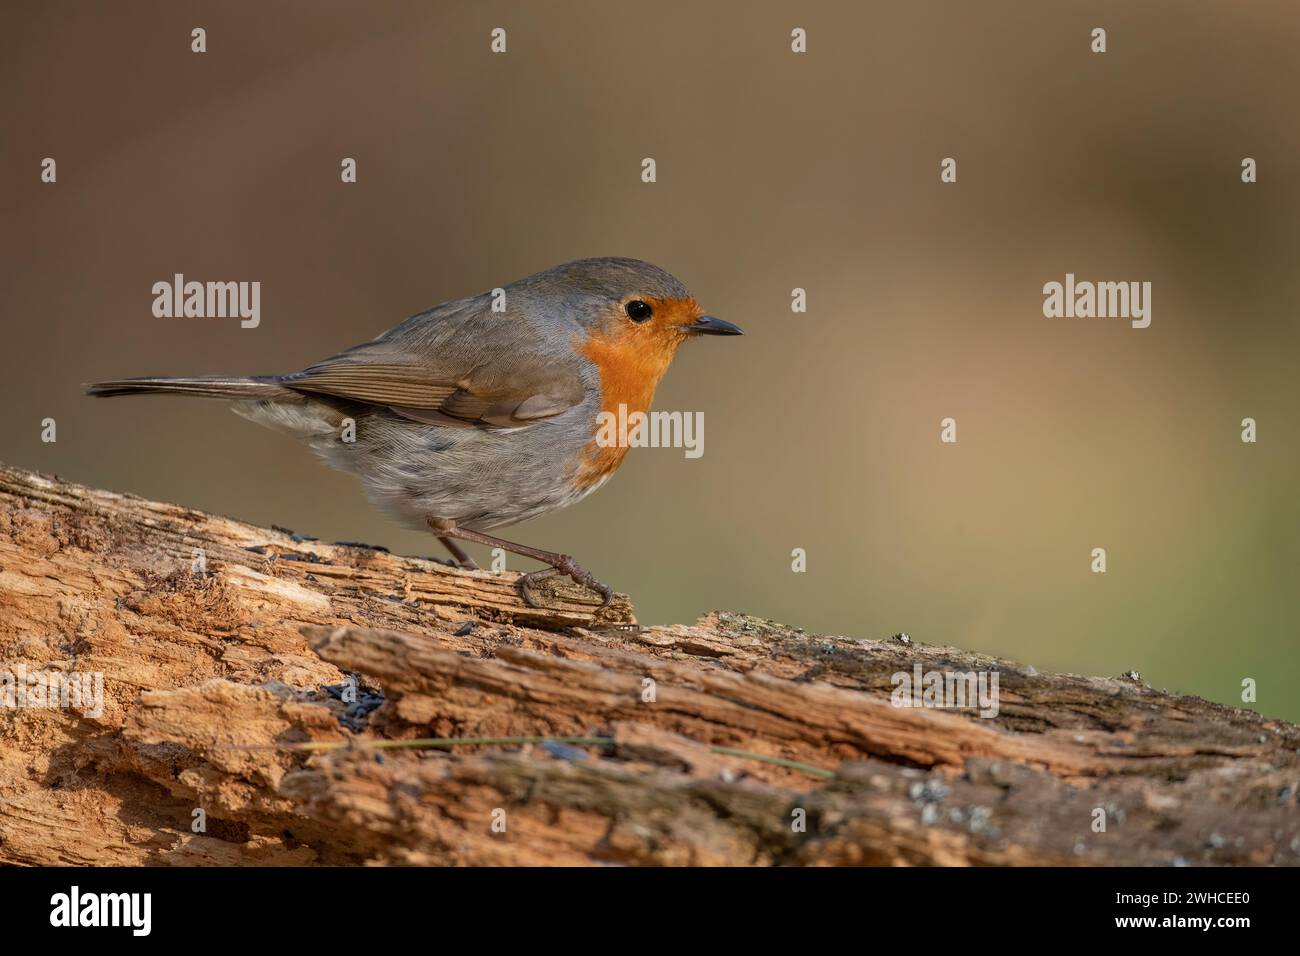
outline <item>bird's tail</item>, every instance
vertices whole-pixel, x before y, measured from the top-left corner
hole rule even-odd
[[[232,400],[269,400],[302,399],[301,394],[279,385],[273,376],[251,377],[205,376],[201,377],[146,377],[119,379],[90,383],[83,386],[87,395],[101,397],[146,393],[178,394]]]

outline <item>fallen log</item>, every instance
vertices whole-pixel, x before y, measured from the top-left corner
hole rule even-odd
[[[9,691],[31,690],[30,675],[102,675],[102,708],[30,699],[0,707],[0,863],[167,865],[542,864],[1300,864],[1300,727],[1240,709],[1155,691],[1134,677],[1094,678],[1050,673],[949,647],[819,635],[742,614],[716,612],[691,625],[639,627],[626,595],[601,612],[593,595],[556,578],[545,582],[545,608],[521,603],[511,573],[470,572],[360,546],[334,544],[0,466],[0,672]],[[997,712],[897,705],[899,674],[997,674]]]

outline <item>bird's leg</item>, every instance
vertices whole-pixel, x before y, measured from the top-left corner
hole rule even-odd
[[[469,554],[463,549],[450,537],[439,535],[438,539],[447,549],[461,568],[468,570],[480,570],[479,566]]]
[[[558,574],[565,574],[578,583],[600,594],[602,598],[601,609],[607,607],[612,601],[613,591],[579,565],[571,556],[511,542],[480,532],[458,527],[454,521],[430,518],[428,523],[438,537],[450,548],[449,539],[457,539],[482,544],[489,547],[498,547],[515,554],[535,559],[549,565],[549,567],[522,575],[517,582],[523,601],[531,607],[539,607],[531,594],[530,586],[540,581]]]

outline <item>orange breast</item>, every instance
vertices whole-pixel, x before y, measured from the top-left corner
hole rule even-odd
[[[693,321],[701,311],[693,299],[647,299],[654,309],[655,318],[641,327],[629,321],[619,325],[613,334],[593,335],[575,347],[599,368],[602,391],[602,411],[618,416],[623,405],[627,413],[649,412],[656,387],[669,366],[677,348],[686,335],[680,327]],[[594,438],[586,448],[575,482],[582,489],[598,484],[618,469],[629,449],[621,445],[600,445]]]

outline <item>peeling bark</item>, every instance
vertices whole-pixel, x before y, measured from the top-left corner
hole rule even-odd
[[[60,707],[0,708],[0,863],[171,865],[530,864],[1295,864],[1300,862],[1300,728],[1243,710],[1157,692],[1133,679],[1056,675],[948,647],[821,636],[740,614],[712,613],[693,625],[639,628],[625,595],[597,615],[594,596],[564,581],[546,581],[549,608],[528,609],[515,594],[513,573],[470,572],[361,547],[330,544],[0,466],[0,671],[103,673],[105,705],[97,717]],[[892,674],[924,669],[999,673],[999,714],[891,705]],[[377,742],[466,737],[600,737],[603,744],[378,749]],[[360,701],[337,699],[347,675],[355,675]]]

